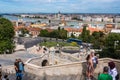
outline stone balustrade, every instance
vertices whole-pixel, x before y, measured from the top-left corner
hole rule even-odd
[[[67,64],[59,65],[48,66],[42,67],[36,67],[32,65],[26,63],[25,67],[26,75],[24,75],[30,78],[30,80],[85,80],[85,75],[84,77],[86,70],[86,62],[84,61],[82,62],[75,62]],[[99,64],[97,66],[97,68],[96,68],[94,73],[96,74],[104,72],[103,71],[103,68],[105,65],[106,67],[109,61],[114,61],[116,65],[118,71],[120,74],[120,60],[117,60],[109,58],[102,58],[104,59],[99,59]],[[12,68],[6,71],[8,71],[8,72],[12,71],[11,69],[13,69],[13,66],[10,67]],[[8,69],[8,67],[7,67],[3,69],[6,70],[6,68]]]
[[[86,71],[86,62],[84,61],[82,62],[76,62],[68,64],[60,65],[46,66],[47,67],[37,68],[36,66],[36,68],[32,66],[28,65],[28,67],[26,64],[26,71],[28,71],[30,73],[35,75],[38,79],[39,80],[57,80],[55,79],[60,80],[84,80],[84,75]],[[109,61],[114,61],[119,72],[120,70],[120,60],[118,60],[107,58],[102,58],[104,59],[99,59],[99,63],[96,69],[95,70],[95,74],[101,73],[103,72],[103,68],[105,65],[106,67]]]

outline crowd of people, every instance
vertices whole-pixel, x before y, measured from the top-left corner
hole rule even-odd
[[[114,62],[112,61],[108,63],[108,66],[105,66],[103,69],[103,73],[99,74],[98,76],[98,80],[119,80],[119,75]],[[91,52],[87,57],[86,59],[87,63],[87,68],[86,72],[87,80],[93,80],[94,73],[95,69],[97,66],[98,62],[98,58],[94,52]]]

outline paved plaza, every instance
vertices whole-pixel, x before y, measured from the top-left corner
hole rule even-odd
[[[13,65],[15,60],[15,59],[20,58],[25,62],[26,61],[30,58],[41,56],[39,55],[41,54],[31,53],[28,51],[18,51],[12,54],[4,54],[0,55],[0,64],[4,65],[2,66],[9,65]]]

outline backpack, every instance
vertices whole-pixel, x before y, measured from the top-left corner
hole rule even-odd
[[[119,74],[117,74],[115,78],[117,79],[115,80],[119,80]]]
[[[96,64],[98,64],[98,58],[96,56],[95,61],[96,59]]]

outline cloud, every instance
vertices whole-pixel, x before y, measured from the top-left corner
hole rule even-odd
[[[22,11],[20,12],[25,11],[23,12],[27,11],[26,12],[32,11],[31,12],[33,11],[36,12],[34,11],[39,12],[59,12],[57,11],[66,12],[102,12],[106,13],[104,12],[111,12],[109,13],[113,12],[111,11],[118,12],[120,11],[120,7],[119,6],[120,0],[0,0],[0,4],[3,4],[0,6],[1,12],[3,9],[7,11],[11,11],[12,9],[13,13],[15,9],[16,13],[18,10],[18,12]],[[7,6],[4,6],[5,5]],[[7,8],[4,8],[5,7]]]
[[[32,2],[37,3],[41,3],[54,2],[66,2],[68,0],[10,0],[8,1],[17,2]],[[5,0],[7,1],[9,0]]]

